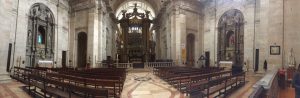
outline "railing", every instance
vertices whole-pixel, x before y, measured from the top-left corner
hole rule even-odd
[[[146,62],[145,64],[145,68],[149,68],[160,67],[171,67],[175,65],[175,63],[173,62]]]
[[[106,64],[106,63],[97,62],[96,65],[95,69],[96,68],[101,68],[107,65]]]
[[[144,68],[148,68],[161,67],[170,67],[175,66],[175,63],[173,62],[147,62],[145,63],[144,64]],[[114,67],[115,66],[118,68],[133,68],[133,63],[114,63]],[[106,63],[97,63],[96,66],[96,68],[104,68],[108,67]]]
[[[133,64],[131,63],[114,63],[114,67],[115,66],[118,68],[133,68]],[[105,63],[97,63],[96,66],[96,68],[105,68],[109,66]]]
[[[277,70],[274,71],[270,72],[269,72],[260,80],[253,86],[254,90],[250,96],[248,97],[251,98],[278,98],[278,79]],[[261,92],[260,90],[262,89],[259,87],[263,87],[263,91]],[[262,97],[256,97],[257,95],[260,96],[264,96]]]
[[[258,87],[254,89],[254,90],[249,97],[250,98],[265,98],[265,91],[263,87],[264,86],[259,85]]]
[[[133,64],[131,63],[114,63],[114,65],[118,68],[133,68]]]

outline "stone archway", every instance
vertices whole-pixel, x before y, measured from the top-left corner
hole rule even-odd
[[[195,54],[195,35],[193,34],[188,34],[186,40],[186,48],[187,52],[185,53],[187,53],[186,55],[187,59],[186,57],[187,65],[190,66],[194,66]]]
[[[26,46],[26,66],[30,66],[33,67],[37,65],[38,61],[43,60],[53,61],[54,60],[54,56],[55,34],[55,29],[54,16],[50,9],[45,5],[40,3],[35,3],[30,9],[28,21],[27,41]]]
[[[80,68],[86,67],[87,61],[87,34],[85,32],[82,32],[78,33],[78,40],[77,44],[78,42],[77,49],[77,66]]]
[[[231,61],[235,64],[240,65],[242,65],[244,58],[244,17],[241,11],[240,11],[236,9],[231,9],[233,10],[226,11],[221,17],[218,24],[218,61]]]

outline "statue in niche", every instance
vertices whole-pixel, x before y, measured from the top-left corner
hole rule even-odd
[[[31,15],[34,16],[36,15],[36,9],[34,8],[32,8]]]
[[[39,17],[40,17],[42,13],[41,14],[41,10],[40,6],[37,6],[36,9],[37,9],[36,16]]]
[[[292,47],[289,53],[288,62],[288,66],[291,67],[295,68],[296,66],[295,56],[292,54],[294,54],[293,49]]]
[[[226,59],[227,60],[232,60],[232,54],[230,53],[228,53]]]
[[[32,34],[31,30],[28,30],[28,33],[27,38],[30,39],[32,38]],[[28,44],[31,45],[31,41],[27,41]]]
[[[234,47],[235,41],[235,37],[233,33],[229,38],[229,47]]]

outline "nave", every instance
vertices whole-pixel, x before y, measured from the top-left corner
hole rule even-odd
[[[236,74],[232,74],[232,71],[217,67],[205,68],[173,67],[167,67],[148,69],[127,69],[127,74],[124,68],[104,68],[80,70],[57,68],[23,68],[15,67],[12,77],[17,80],[25,84],[27,86],[21,86],[31,97],[50,97],[81,98],[79,97],[90,98],[96,97],[105,98],[119,98],[117,97],[126,98],[163,98],[167,97],[174,98],[195,98],[216,97],[222,97],[235,96],[235,98],[248,96],[252,93],[244,93],[247,92],[251,92],[251,86],[262,76],[254,76],[257,78],[246,78],[247,74],[243,72]],[[237,90],[241,93],[235,93],[232,95],[231,93],[236,91]],[[116,71],[122,74],[112,73]]]

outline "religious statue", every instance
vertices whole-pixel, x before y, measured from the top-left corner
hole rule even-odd
[[[235,38],[234,34],[230,36],[229,41],[229,46],[234,46],[235,42]]]
[[[264,62],[264,67],[263,67],[266,72],[267,70],[268,64],[266,59]]]
[[[288,63],[288,67],[292,67],[295,68],[296,66],[295,56],[292,54],[294,54],[293,49],[292,47],[290,53],[289,51]]]

